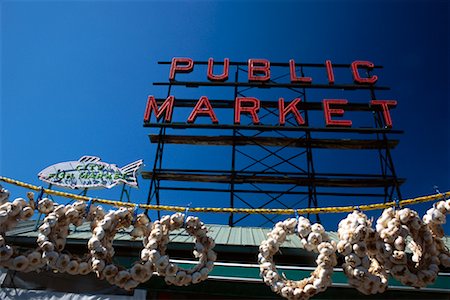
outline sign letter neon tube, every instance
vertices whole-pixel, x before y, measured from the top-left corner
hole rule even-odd
[[[150,121],[151,113],[153,110],[157,120],[159,120],[163,114],[164,112],[165,114],[165,118],[164,118],[166,122],[171,122],[173,111],[174,100],[174,96],[169,96],[163,103],[159,109],[155,100],[154,96],[148,96],[148,99],[144,115],[144,122],[148,122]]]
[[[213,72],[214,62],[213,58],[209,58],[208,61],[208,67],[207,74],[207,78],[212,81],[225,81],[228,79],[229,71],[229,58],[225,58],[224,60],[223,69],[223,73],[219,75],[214,75]]]
[[[326,126],[332,126],[351,127],[353,121],[349,120],[332,120],[332,115],[343,116],[345,110],[341,109],[334,109],[330,108],[330,104],[344,105],[348,103],[349,102],[345,99],[324,99],[323,101],[323,105],[326,124]]]
[[[193,110],[189,116],[187,122],[190,123],[194,123],[198,115],[205,115],[209,116],[214,124],[218,124],[218,120],[208,99],[206,96],[202,96],[196,104]]]
[[[268,81],[270,78],[270,63],[268,60],[264,59],[249,59],[248,62],[248,80],[251,81]]]
[[[393,100],[372,100],[370,103],[372,106],[377,105],[381,106],[383,113],[384,120],[386,127],[391,128],[392,128],[392,122],[389,110],[389,106],[394,106],[394,108],[397,104],[397,101]]]
[[[326,60],[325,64],[326,66],[328,81],[330,85],[333,85],[335,81],[334,76],[333,67],[332,69],[332,64],[331,60]]]
[[[187,73],[192,71],[193,67],[193,60],[189,58],[173,58],[171,64],[170,71],[169,80],[174,80],[175,76],[175,73],[179,72],[182,73]]]
[[[237,97],[235,103],[235,108],[234,123],[236,124],[240,124],[240,117],[242,112],[248,113],[250,114],[252,118],[253,124],[257,125],[260,122],[257,113],[259,111],[260,107],[260,102],[258,99],[251,97]]]
[[[312,78],[310,77],[297,77],[295,70],[295,62],[292,58],[289,62],[290,72],[290,80],[293,84],[295,82],[306,83],[310,83],[312,82]]]
[[[278,104],[279,108],[279,124],[281,125],[285,125],[286,119],[286,115],[290,113],[293,113],[298,125],[303,125],[306,123],[305,122],[301,115],[296,106],[301,100],[302,99],[298,98],[295,99],[285,107],[284,99],[283,98],[279,98]]]
[[[363,67],[369,70],[371,70],[374,68],[374,64],[372,62],[366,61],[353,61],[351,65],[352,72],[355,83],[362,84],[375,84],[378,79],[378,76],[374,75],[373,76],[368,78],[364,78],[360,77],[358,67]]]

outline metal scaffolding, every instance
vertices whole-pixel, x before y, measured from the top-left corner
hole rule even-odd
[[[149,135],[151,141],[156,147],[153,169],[142,172],[143,178],[150,180],[147,204],[163,204],[160,195],[161,191],[229,193],[229,207],[263,208],[268,207],[286,208],[319,207],[319,197],[366,197],[383,198],[385,202],[395,198],[401,200],[400,186],[405,180],[397,178],[391,152],[398,144],[398,140],[390,140],[387,135],[403,133],[386,127],[383,122],[383,113],[380,108],[357,102],[349,102],[346,106],[346,111],[358,112],[363,111],[372,112],[375,124],[372,128],[314,127],[310,124],[310,112],[322,111],[322,102],[307,102],[307,89],[356,90],[370,91],[370,100],[376,100],[375,91],[389,88],[373,85],[345,84],[310,84],[277,82],[287,76],[286,73],[267,82],[245,82],[239,79],[246,76],[246,62],[230,62],[230,73],[234,69],[234,79],[225,82],[187,81],[174,80],[154,83],[159,86],[167,86],[169,97],[174,86],[191,87],[217,87],[232,89],[233,99],[209,99],[214,110],[233,111],[235,97],[245,97],[250,92],[256,89],[279,89],[287,91],[295,98],[301,98],[298,108],[306,126],[298,126],[293,119],[292,113],[286,120],[286,126],[280,126],[273,123],[273,117],[278,118],[278,102],[261,100],[261,110],[259,111],[260,125],[248,124],[188,124],[184,122],[168,122],[162,121],[144,122],[144,127],[157,129],[158,133]],[[231,148],[230,169],[199,169],[163,168],[164,150],[168,145],[221,146]],[[315,167],[315,161],[317,149],[355,151],[375,151],[381,165],[379,172],[356,173],[352,172],[318,172]],[[174,108],[193,108],[198,99],[176,98]],[[305,68],[326,69],[326,64],[294,64],[300,75],[305,77]],[[227,221],[230,226],[243,223],[250,215],[235,216],[231,213]],[[263,222],[258,225],[272,225],[277,216],[261,215]],[[202,183],[202,186],[178,186],[178,182]],[[289,68],[288,63],[271,63],[272,67]],[[350,68],[349,64],[334,64],[333,68]],[[216,130],[217,135],[201,134],[205,130]],[[256,201],[249,195],[257,195],[266,197]],[[294,198],[288,201],[282,201],[287,194]],[[196,129],[200,134],[196,136],[188,133]],[[206,61],[196,62],[195,65],[207,65]],[[159,106],[166,99],[156,99]],[[186,134],[171,134],[174,130]],[[171,62],[158,62],[167,65]],[[316,215],[319,223],[320,216]],[[365,138],[359,138],[363,134]]]

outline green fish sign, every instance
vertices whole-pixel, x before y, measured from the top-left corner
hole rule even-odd
[[[109,164],[101,161],[100,157],[88,156],[83,156],[77,161],[71,161],[58,163],[50,166],[41,171],[38,175],[39,179],[50,184],[62,187],[74,189],[99,188],[111,188],[119,183],[123,183],[134,187],[138,186],[136,175],[143,163],[142,159],[120,168],[113,164]]]

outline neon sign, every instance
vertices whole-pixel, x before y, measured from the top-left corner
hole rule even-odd
[[[352,120],[336,119],[336,117],[343,117],[348,99],[323,99],[321,103],[326,127],[352,127]],[[174,95],[169,95],[159,106],[154,96],[150,95],[147,100],[144,116],[144,123],[150,123],[152,113],[158,121],[163,118],[166,124],[172,122],[175,99]],[[241,124],[241,115],[248,115],[251,119],[253,125],[260,125],[258,113],[261,107],[261,101],[254,97],[235,97],[234,102],[234,113],[233,124]],[[271,64],[269,60],[263,59],[249,59],[247,65],[248,83],[260,83],[263,88],[271,79]],[[308,126],[300,113],[302,98],[296,98],[288,102],[283,98],[278,98],[278,126],[284,126],[288,116],[293,115],[297,126]],[[375,85],[378,79],[377,75],[361,76],[362,70],[371,71],[375,68],[373,62],[356,60],[350,64],[350,70],[353,80],[353,84],[357,86],[367,88]],[[207,96],[200,96],[186,120],[187,124],[194,124],[198,117],[208,117],[212,124],[219,124],[219,120],[210,101]],[[229,77],[230,61],[227,57],[218,64],[222,66],[221,73],[214,73],[215,62],[213,58],[209,58],[207,63],[206,78],[213,82],[226,83]],[[381,111],[385,129],[393,127],[390,109],[397,105],[397,100],[371,100],[368,105],[374,110]],[[188,73],[192,72],[196,63],[190,58],[173,58],[170,65],[169,78],[170,82],[176,82],[175,77],[177,73]],[[292,58],[288,64],[291,85],[302,87],[312,86],[314,81],[312,77],[296,74],[296,62]],[[324,66],[327,82],[321,86],[336,87],[333,65],[330,60],[326,60]]]
[[[84,188],[111,188],[119,183],[123,183],[134,187],[138,186],[136,175],[144,160],[139,160],[120,168],[113,164],[109,164],[101,161],[100,157],[88,156],[83,156],[77,161],[71,161],[58,163],[50,166],[41,171],[38,175],[39,179],[53,185],[73,189]]]

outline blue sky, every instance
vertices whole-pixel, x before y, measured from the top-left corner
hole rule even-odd
[[[398,175],[408,180],[401,188],[404,199],[433,193],[433,186],[438,185],[442,191],[450,191],[449,136],[449,9],[447,1],[233,1],[1,1],[1,71],[0,174],[37,185],[43,184],[37,179],[37,173],[49,165],[62,161],[75,160],[86,154],[102,157],[104,161],[122,166],[143,157],[148,170],[153,163],[154,145],[150,144],[147,135],[156,131],[141,126],[147,96],[166,97],[165,87],[153,86],[153,82],[168,80],[168,66],[157,65],[158,61],[167,61],[174,57],[189,57],[200,60],[229,58],[233,61],[245,61],[250,58],[265,58],[271,61],[287,62],[291,58],[304,62],[324,62],[327,58],[337,63],[350,63],[355,60],[368,60],[385,67],[377,72],[379,85],[390,86],[392,90],[381,93],[380,97],[398,100],[398,106],[392,113],[394,127],[405,131],[393,155]],[[163,203],[180,205],[191,202],[198,206],[226,206],[212,195],[183,196],[169,193]],[[187,159],[181,151],[173,150],[166,155],[171,164],[181,168]],[[145,202],[149,183],[140,179],[140,190],[132,190],[133,201]],[[91,196],[118,198],[121,190],[117,188],[110,191],[92,191]],[[343,167],[331,159],[316,163],[329,166],[331,170],[344,172]],[[326,216],[325,222],[327,229],[335,229],[339,216]],[[211,150],[204,158],[211,161],[219,161],[215,155],[221,156],[220,150]],[[201,216],[210,222],[225,222],[226,216]],[[8,186],[15,196],[22,196],[26,191]],[[415,206],[422,214],[430,204]],[[356,204],[340,199],[338,205]],[[181,88],[176,90],[180,95],[185,92]],[[320,93],[313,99],[321,101]],[[361,203],[370,201],[362,198]]]

